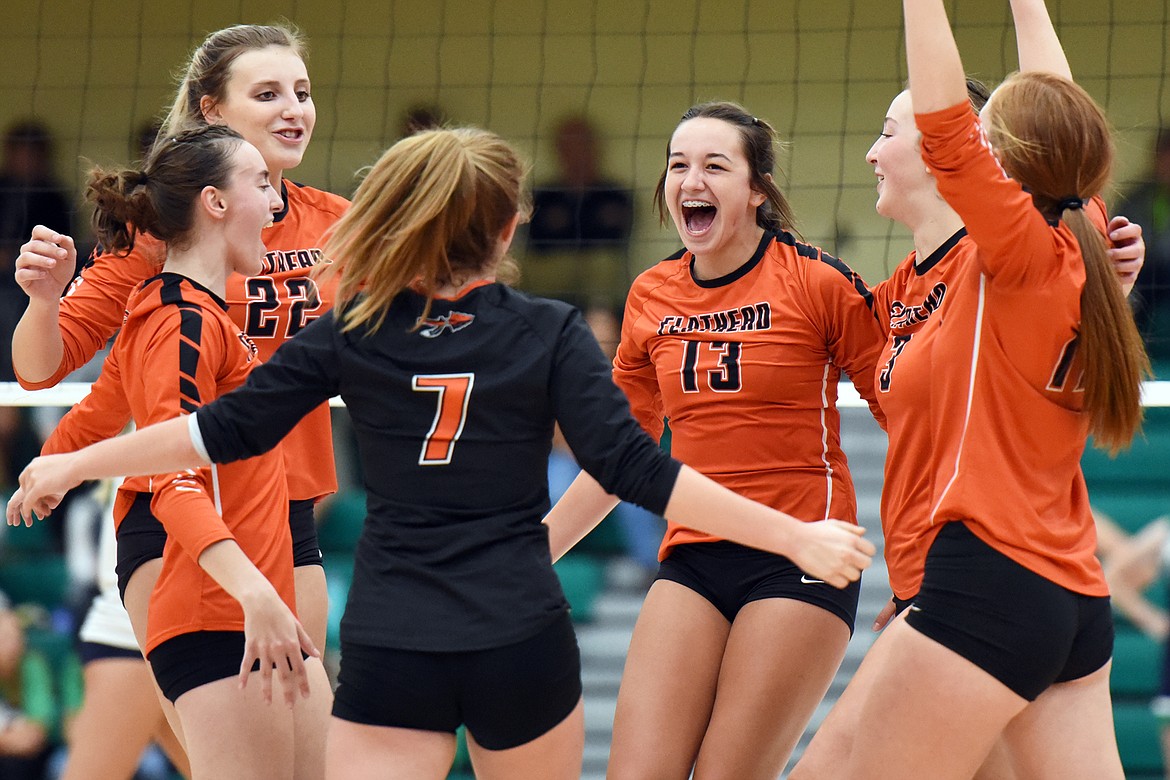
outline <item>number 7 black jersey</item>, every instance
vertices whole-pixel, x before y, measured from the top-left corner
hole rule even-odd
[[[546,468],[555,420],[580,463],[610,492],[662,514],[680,467],[662,453],[632,418],[625,398],[612,382],[609,365],[579,312],[564,303],[532,297],[491,282],[472,288],[453,300],[438,299],[417,330],[425,299],[407,291],[394,300],[384,324],[373,334],[363,327],[344,333],[331,312],[313,323],[253,373],[243,388],[198,411],[197,420],[207,451],[216,463],[245,457],[273,446],[303,414],[332,395],[340,394],[348,406],[360,450],[369,514],[357,549],[354,581],[341,629],[346,641],[413,650],[468,650],[507,645],[535,634],[567,608],[552,567],[543,517],[549,506]],[[301,463],[290,467],[314,469],[315,463]]]

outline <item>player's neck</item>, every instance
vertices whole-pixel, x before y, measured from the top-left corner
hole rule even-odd
[[[223,299],[226,298],[226,279],[229,273],[225,260],[226,255],[224,247],[214,246],[214,242],[205,240],[183,249],[168,248],[167,258],[163,268],[164,272],[176,273],[191,279]]]
[[[944,209],[939,209],[932,215],[912,227],[916,255],[915,260],[916,264],[924,262],[942,245],[964,226],[958,214],[948,206]]]
[[[694,258],[694,272],[697,278],[703,280],[719,279],[735,272],[751,259],[758,248],[764,233],[763,229],[753,224],[752,229],[739,231],[717,247],[705,248],[696,247],[697,251],[692,251]]]

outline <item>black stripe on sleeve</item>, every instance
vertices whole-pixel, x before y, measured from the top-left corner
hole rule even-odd
[[[198,305],[184,300],[182,290],[183,277],[168,274],[163,276],[163,282],[159,293],[161,302],[165,305],[174,305],[180,309],[179,379],[180,406],[185,413],[192,413],[202,405],[197,382],[203,320],[203,311]]]

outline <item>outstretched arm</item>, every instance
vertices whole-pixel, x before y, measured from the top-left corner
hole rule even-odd
[[[1046,72],[1072,80],[1072,74],[1067,58],[1058,38],[1047,10],[1044,0],[1011,0],[1010,4],[1015,25],[1020,71]]]
[[[18,525],[22,521],[31,526],[33,513],[43,518],[56,508],[67,491],[86,480],[177,472],[190,468],[209,465],[210,461],[195,448],[187,426],[194,415],[175,418],[143,428],[133,433],[103,441],[74,452],[38,457],[25,468],[20,477],[20,486],[8,503],[7,518],[9,525]]]
[[[28,381],[39,382],[54,374],[63,360],[64,348],[58,322],[61,293],[72,277],[76,264],[76,250],[73,239],[38,224],[33,230],[29,241],[24,244],[17,259],[14,276],[17,283],[28,296],[29,302],[12,335],[12,361],[19,375]]]
[[[551,556],[554,563],[597,526],[619,502],[617,498],[607,493],[595,479],[582,470],[543,520],[548,530]]]
[[[925,114],[951,107],[967,100],[966,78],[944,5],[942,0],[903,0],[906,35],[906,44],[910,86],[915,114]]]

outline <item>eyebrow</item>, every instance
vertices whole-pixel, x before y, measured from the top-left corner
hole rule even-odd
[[[716,152],[706,154],[704,159],[719,158],[731,162],[731,158],[724,154]],[[668,155],[668,159],[678,156],[684,156],[684,152],[672,152]]]
[[[281,81],[274,79],[269,79],[252,83],[252,88],[265,87],[279,87],[283,86]],[[299,79],[294,82],[294,86],[308,85],[311,82],[306,78],[304,79]]]

